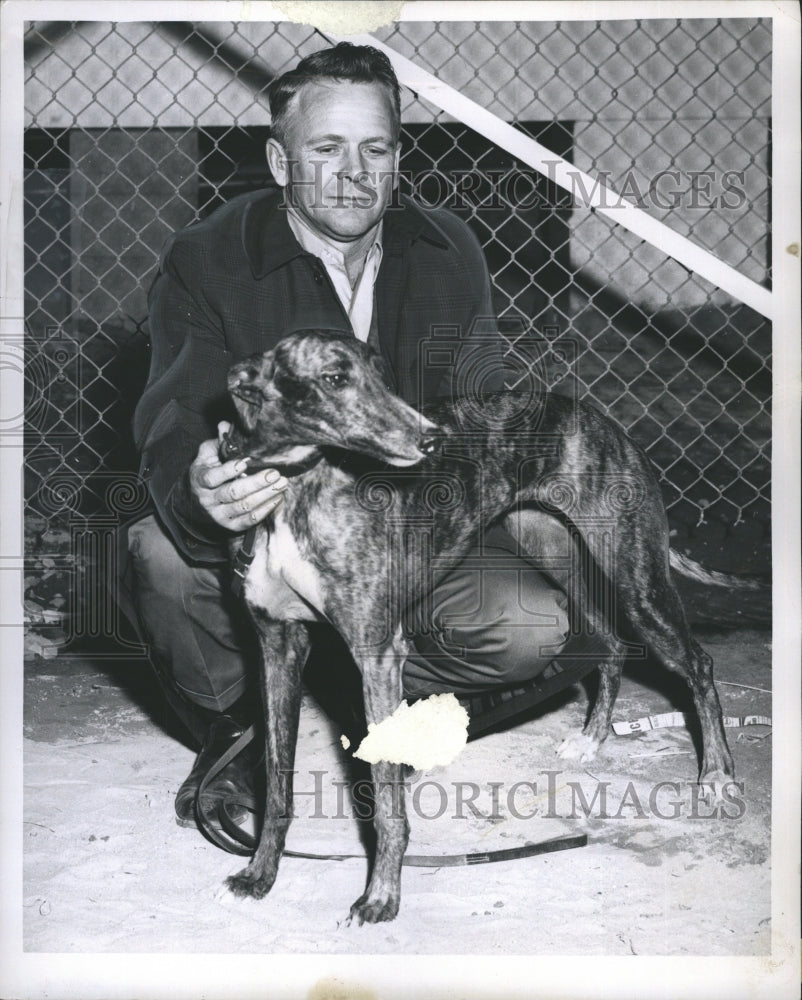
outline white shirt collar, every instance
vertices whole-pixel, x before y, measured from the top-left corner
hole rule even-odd
[[[328,261],[345,271],[345,254],[337,245],[321,234],[314,230],[304,218],[291,207],[287,207],[288,222],[292,231],[302,248],[320,258],[325,262]],[[380,255],[382,251],[381,242],[383,226],[383,220],[380,220],[374,230],[374,237],[367,248],[366,259],[377,248]]]
[[[357,338],[364,342],[368,340],[373,312],[373,290],[382,257],[381,241],[383,225],[381,219],[375,228],[373,241],[368,247],[361,273],[352,289],[345,262],[345,255],[341,249],[316,231],[289,206],[287,212],[288,224],[302,248],[320,259],[324,265],[337,295],[347,315]]]

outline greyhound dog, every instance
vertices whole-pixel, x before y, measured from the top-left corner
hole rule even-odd
[[[388,390],[366,347],[350,336],[310,329],[287,335],[273,350],[232,367],[227,382],[240,419],[221,444],[222,458],[248,457],[250,469],[281,467],[289,480],[284,502],[267,522],[255,526],[248,559],[234,566],[244,579],[242,592],[262,645],[266,741],[266,804],[259,842],[249,866],[227,880],[234,894],[262,898],[274,884],[291,814],[291,786],[283,779],[293,768],[301,701],[301,677],[310,642],[306,622],[327,620],[343,635],[361,672],[367,722],[376,724],[392,714],[402,701],[402,668],[409,648],[402,626],[402,607],[424,594],[438,561],[456,565],[488,525],[499,522],[517,535],[523,552],[544,554],[543,523],[562,523],[579,565],[596,567],[614,599],[597,600],[579,578],[572,599],[580,607],[584,626],[603,636],[608,653],[599,664],[599,695],[583,731],[562,745],[562,756],[590,760],[608,733],[624,660],[636,647],[618,636],[625,627],[669,668],[685,675],[702,728],[701,781],[719,791],[734,775],[709,657],[692,638],[681,602],[670,576],[667,522],[656,479],[644,452],[614,423],[592,407],[556,394],[500,393],[427,407],[425,417]],[[352,906],[348,921],[375,922],[394,919],[400,902],[400,871],[410,832],[403,805],[403,765],[381,761],[371,766],[375,805],[376,855],[366,891]],[[405,531],[426,528],[427,545],[404,545]]]

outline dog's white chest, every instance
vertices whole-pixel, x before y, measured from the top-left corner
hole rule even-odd
[[[263,529],[257,536],[254,559],[246,574],[244,586],[244,597],[249,604],[263,610],[274,620],[313,620],[323,618],[324,596],[317,570],[302,556],[296,541],[283,516],[283,512],[279,510],[267,540]]]

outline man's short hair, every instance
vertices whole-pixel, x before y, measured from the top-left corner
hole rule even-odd
[[[303,59],[296,67],[273,80],[267,89],[271,115],[271,136],[286,148],[288,127],[291,119],[290,105],[298,90],[305,84],[321,80],[335,80],[356,83],[377,83],[385,87],[390,99],[392,114],[392,138],[397,143],[400,131],[400,92],[399,83],[390,61],[384,53],[371,46],[342,42],[333,47],[321,50]]]

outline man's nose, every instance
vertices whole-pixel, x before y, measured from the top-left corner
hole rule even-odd
[[[365,161],[361,150],[357,147],[347,147],[344,153],[342,171],[345,176],[352,181],[357,180],[365,171]]]

